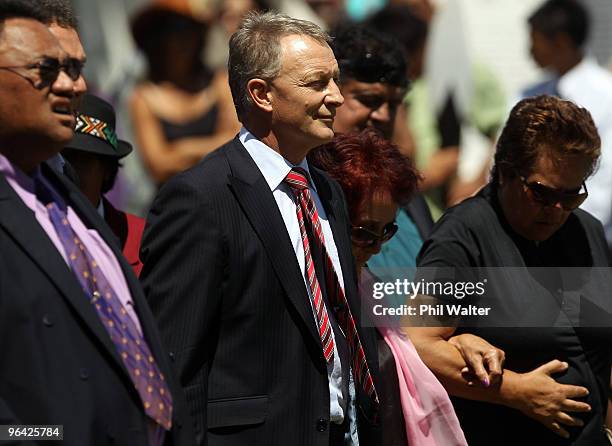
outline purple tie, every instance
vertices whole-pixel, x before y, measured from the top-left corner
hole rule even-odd
[[[145,412],[153,421],[168,431],[172,428],[172,398],[167,384],[157,365],[148,345],[112,288],[97,263],[69,224],[63,202],[40,178],[35,177],[36,196],[45,204],[52,223],[67,255],[69,265],[95,309],[123,362],[142,401]]]

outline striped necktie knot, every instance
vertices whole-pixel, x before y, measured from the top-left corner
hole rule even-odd
[[[284,181],[289,184],[292,189],[300,190],[309,189],[309,183],[307,174],[305,170],[298,167],[294,167],[287,175]]]

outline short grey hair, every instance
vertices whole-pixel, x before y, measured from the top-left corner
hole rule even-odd
[[[272,12],[259,13],[255,12],[248,14],[237,31],[231,36],[229,44],[229,58],[228,65],[229,83],[238,118],[242,119],[253,104],[245,88],[249,80],[255,78],[271,81],[281,72],[281,38],[288,35],[303,35],[311,38],[323,45],[330,45],[331,37],[317,25],[311,22],[292,18],[283,14]]]

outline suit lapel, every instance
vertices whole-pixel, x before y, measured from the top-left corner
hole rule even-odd
[[[62,296],[85,323],[92,333],[119,366],[125,370],[113,344],[94,309],[71,271],[43,229],[38,223],[33,213],[22,201],[3,176],[0,176],[0,224],[21,247],[24,251],[56,287]]]
[[[311,306],[302,275],[282,217],[270,188],[256,165],[240,141],[236,138],[227,147],[226,154],[232,173],[229,180],[231,189],[266,251],[274,270],[290,301],[305,325],[310,336],[314,340],[321,352],[321,343],[315,323]]]
[[[161,347],[161,342],[158,338],[157,329],[154,323],[154,319],[146,302],[139,282],[122,253],[118,238],[103,221],[100,215],[87,200],[85,196],[63,177],[57,174],[52,170],[43,165],[43,172],[63,196],[69,197],[68,201],[85,225],[89,228],[96,230],[109,247],[120,265],[123,275],[127,283],[142,330],[145,339],[164,374],[169,375],[170,371],[167,366],[166,356]],[[89,303],[86,302],[102,332],[97,334],[106,342],[106,347],[111,351],[115,360],[119,362],[127,376],[131,380],[125,367],[106,331],[99,322],[99,318]]]
[[[348,223],[345,218],[343,209],[344,205],[339,196],[333,193],[331,184],[327,178],[316,168],[310,167],[311,176],[317,189],[317,193],[325,210],[337,250],[344,279],[344,285],[348,301],[351,305],[351,310],[354,314],[353,301],[353,293],[355,289],[354,285],[356,281],[354,262],[352,256],[351,243],[348,234]]]

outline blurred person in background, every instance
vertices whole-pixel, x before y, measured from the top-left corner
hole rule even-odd
[[[326,29],[331,30],[338,24],[348,19],[345,7],[345,0],[304,0],[304,1],[320,19],[323,23]]]
[[[369,308],[372,297],[367,295],[371,282],[378,280],[367,267],[368,260],[396,235],[397,227],[395,221],[398,208],[406,204],[416,192],[419,176],[411,160],[400,152],[397,147],[374,129],[368,128],[359,132],[337,135],[333,141],[317,148],[308,155],[309,162],[325,171],[340,184],[346,197],[351,223],[352,252],[358,269],[362,309]],[[381,404],[382,446],[432,445],[445,446],[467,445],[464,436],[446,391],[428,368],[423,364],[409,339],[381,317],[372,320],[377,327],[378,357],[381,379],[378,387]],[[450,340],[457,344],[473,371],[478,369],[481,379],[499,380],[504,353],[479,338],[465,333]],[[484,371],[485,361],[491,373]]]
[[[404,119],[398,119],[398,115],[403,116],[402,100],[408,86],[406,59],[399,43],[392,38],[377,31],[360,25],[343,25],[335,29],[332,46],[340,68],[340,89],[345,99],[343,106],[338,108],[333,130],[340,133],[356,132],[367,128],[376,128],[387,140],[395,139],[396,134],[409,135]],[[409,203],[403,203],[396,216],[398,231],[394,238],[383,246],[382,252],[371,259],[371,265],[375,267],[404,267],[416,265],[416,255],[434,223],[422,196],[417,194]],[[404,149],[412,143],[404,138],[404,145],[397,145],[405,153],[411,151]]]
[[[154,182],[160,185],[175,174],[192,166],[214,149],[232,138],[237,133],[239,126],[233,104],[225,70],[214,72],[203,64],[202,56],[208,24],[199,16],[194,15],[187,0],[158,0],[147,6],[136,14],[132,20],[132,32],[137,45],[144,54],[148,63],[148,75],[146,80],[136,86],[130,100],[130,108],[136,140],[143,162]]]
[[[466,125],[472,126],[492,143],[506,113],[505,99],[499,83],[489,68],[476,62],[470,69],[474,89],[466,116],[462,116],[457,106],[457,91],[450,90],[443,105],[436,111],[429,95],[425,68],[428,35],[434,10],[428,0],[403,2],[397,1],[382,9],[366,20],[366,24],[397,39],[402,45],[410,62],[409,74],[412,86],[405,98],[407,121],[415,147],[414,155],[416,163],[424,178],[421,185],[435,221],[446,207],[471,194],[486,182],[489,168],[487,163],[474,181],[465,181],[457,177],[461,153],[462,127]],[[452,66],[444,69],[453,70]]]
[[[117,138],[115,111],[109,103],[95,96],[85,94],[82,99],[76,116],[77,120],[73,139],[67,144],[61,153],[76,173],[76,184],[112,230],[119,241],[124,255],[138,276],[142,267],[138,254],[145,223],[144,219],[118,210],[103,196],[113,188],[120,166],[120,160],[132,152],[131,144]]]
[[[434,272],[430,280],[448,283],[479,280],[495,268],[498,280],[488,280],[486,300],[475,295],[462,300],[461,305],[491,305],[492,319],[459,318],[427,328],[410,327],[406,330],[422,358],[454,397],[453,403],[469,444],[475,446],[532,444],[537,445],[604,446],[608,444],[603,427],[610,388],[611,352],[610,290],[612,286],[602,225],[595,217],[578,208],[589,194],[584,182],[592,173],[600,154],[600,139],[589,111],[572,103],[549,95],[521,100],[512,110],[498,141],[491,182],[475,196],[448,210],[438,222],[419,255],[418,266]],[[465,386],[463,377],[456,370],[465,363],[448,339],[459,332],[475,334],[506,352],[503,379],[495,386]],[[585,287],[573,271],[588,271],[589,282]],[[436,296],[444,303],[459,303],[454,295]]]
[[[69,62],[76,67],[80,67],[80,73],[79,77],[75,82],[75,91],[74,100],[77,106],[81,97],[87,92],[87,85],[82,72],[84,66],[86,61],[86,55],[78,33],[78,22],[73,10],[70,0],[40,0],[39,4],[39,8],[44,11],[47,18],[45,23],[48,27],[50,32],[57,38],[64,51],[68,54]],[[69,178],[74,179],[73,172],[70,165],[66,163],[62,156],[59,153],[47,161],[55,170],[68,176]]]
[[[247,13],[253,11],[264,12],[270,9],[269,1],[264,0],[221,0],[219,7],[218,18],[218,22],[222,25],[228,40],[233,33],[237,30],[242,20]]]
[[[606,230],[610,254],[612,260],[612,74],[598,65],[595,59],[585,54],[590,28],[590,17],[584,5],[574,0],[550,0],[538,8],[529,18],[531,34],[531,53],[535,62],[549,73],[549,78],[542,82],[523,91],[521,97],[528,97],[540,94],[552,94],[579,104],[589,110],[598,129],[602,142],[601,157],[597,171],[586,183],[589,189],[589,196],[582,207],[602,221]]]

